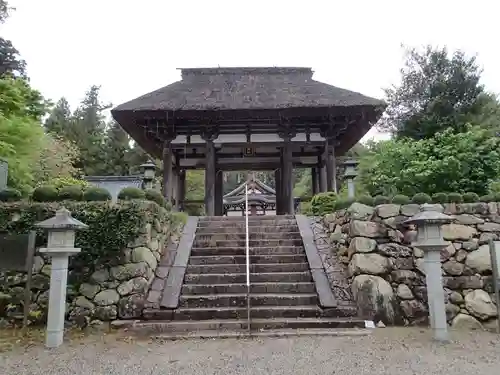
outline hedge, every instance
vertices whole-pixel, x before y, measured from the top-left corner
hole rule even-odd
[[[27,202],[5,203],[0,203],[0,231],[5,231],[11,233],[26,233],[31,230],[37,230],[37,246],[46,245],[46,234],[43,230],[35,228],[34,224],[54,216],[56,211],[63,206],[71,212],[73,217],[88,225],[88,229],[76,232],[75,246],[83,249],[79,254],[71,258],[71,268],[84,270],[80,276],[85,278],[92,272],[97,264],[110,263],[116,262],[122,254],[128,243],[137,238],[147,222],[153,222],[155,218],[161,222],[172,221],[171,214],[155,203],[144,201],[128,201],[113,205],[103,202],[78,202],[66,201],[62,203],[31,203]],[[12,216],[16,216],[16,221],[12,220]]]
[[[435,193],[432,197],[424,193],[417,193],[411,198],[404,195],[396,195],[391,198],[384,196],[379,196],[373,197],[366,195],[362,195],[353,199],[349,199],[338,197],[334,192],[327,192],[317,194],[311,198],[311,209],[309,213],[315,216],[321,216],[342,209],[346,208],[351,204],[356,202],[370,206],[377,206],[383,204],[391,203],[401,205],[413,203],[415,204],[434,203],[444,204],[449,203],[481,203],[500,202],[500,193],[494,193],[479,197],[476,193],[471,192],[462,194],[456,193]]]

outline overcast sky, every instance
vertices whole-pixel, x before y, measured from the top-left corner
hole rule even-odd
[[[261,1],[215,0],[209,1],[145,0],[137,1],[115,0],[8,0],[17,9],[0,31],[3,37],[10,38],[28,64],[28,73],[34,86],[50,99],[56,100],[64,95],[75,108],[88,87],[94,83],[102,86],[103,99],[116,105],[178,80],[181,74],[175,68],[188,67],[236,66],[304,66],[313,68],[317,80],[379,98],[383,98],[383,88],[397,82],[402,61],[401,44],[416,46],[431,44],[462,50],[477,56],[484,69],[483,81],[490,90],[500,93],[500,54],[497,23],[500,7],[495,0],[420,0],[416,1],[378,0],[325,0],[293,1],[271,0]]]

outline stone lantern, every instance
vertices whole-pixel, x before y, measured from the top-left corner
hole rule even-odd
[[[344,174],[344,178],[347,182],[348,194],[348,198],[354,198],[355,196],[355,190],[354,179],[357,175],[356,167],[359,164],[357,160],[350,158],[351,159],[346,159],[343,163],[344,169],[345,167]]]
[[[441,256],[441,250],[445,249],[450,243],[443,239],[442,225],[454,221],[452,217],[433,210],[435,206],[424,204],[421,208],[421,212],[415,215],[405,222],[405,224],[417,226],[417,240],[411,245],[420,249],[424,252],[424,264],[426,275],[426,282],[430,320],[431,326],[434,330],[434,337],[437,341],[448,342],[448,328],[447,324],[444,297],[444,291],[442,283]]]
[[[48,230],[48,239],[47,248],[41,248],[40,252],[45,253],[51,257],[51,269],[48,310],[48,314],[46,336],[46,347],[53,348],[60,346],[63,341],[66,301],[66,294],[68,270],[68,262],[69,256],[79,253],[80,249],[74,247],[75,235],[75,230],[86,229],[88,226],[72,217],[69,210],[62,208],[57,211],[55,216],[47,220],[36,224],[36,227]]]
[[[156,166],[152,160],[148,160],[147,162],[141,165],[140,166],[140,167],[143,172],[143,178],[144,188],[147,189],[152,189],[153,187],[153,183],[155,176]]]

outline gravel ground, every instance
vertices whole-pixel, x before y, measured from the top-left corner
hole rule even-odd
[[[101,375],[210,374],[325,374],[334,375],[395,374],[399,375],[416,374],[422,375],[446,374],[489,375],[499,374],[500,356],[500,336],[492,333],[453,333],[453,342],[444,346],[434,343],[428,330],[412,328],[388,328],[377,330],[373,335],[365,337],[305,337],[287,338],[194,340],[162,342],[139,341],[111,335],[103,336],[93,336],[74,341],[62,348],[48,351],[38,344],[28,348],[17,347],[11,351],[0,354],[0,374],[11,375],[35,374],[54,375]]]

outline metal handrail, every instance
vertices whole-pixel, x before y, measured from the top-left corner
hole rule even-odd
[[[250,261],[249,238],[249,232],[248,209],[248,180],[245,184],[245,240],[246,262],[246,273],[247,295],[247,325],[248,333],[250,336],[251,330],[251,319],[250,310],[251,306],[250,297]]]

